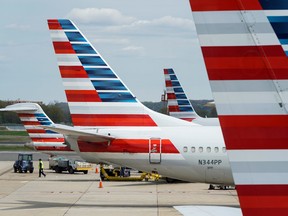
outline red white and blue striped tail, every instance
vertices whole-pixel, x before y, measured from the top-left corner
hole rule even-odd
[[[199,117],[193,108],[192,104],[191,103],[187,97],[175,73],[173,69],[171,68],[167,68],[169,69],[164,69],[164,74],[166,91],[167,99],[167,106],[170,117],[171,116],[185,120],[190,122],[194,119],[198,117]]]
[[[288,215],[288,114],[287,110],[288,94],[288,62],[287,55],[288,33],[288,0],[190,0],[193,15],[207,70],[229,157],[242,211],[244,216]]]
[[[44,130],[41,126],[51,126],[54,124],[51,119],[47,116],[39,105],[34,103],[18,103],[16,104],[10,105],[4,108],[0,109],[0,111],[12,111],[17,113],[20,119],[31,139],[33,144],[34,148],[39,151],[47,151],[51,152],[58,151],[62,152],[63,151],[72,151],[69,146],[63,144],[65,140],[63,135],[49,130]]]
[[[150,110],[140,103],[132,93],[97,51],[73,23],[72,21],[65,19],[49,19],[48,23],[60,72],[63,82],[72,120],[74,126],[89,127],[100,127],[139,126],[153,126],[170,125],[177,124],[181,125],[186,124],[178,120],[176,124],[174,119],[165,117]]]
[[[198,115],[195,111],[190,101],[187,97],[173,69],[164,69],[164,74],[166,90],[167,100],[167,106],[169,113],[170,116],[191,122],[201,125],[206,126],[219,126],[220,124],[218,118],[204,118]]]

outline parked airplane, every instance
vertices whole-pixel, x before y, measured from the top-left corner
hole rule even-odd
[[[39,105],[35,103],[19,103],[11,105],[4,108],[0,109],[0,111],[12,111],[17,113],[32,141],[31,147],[38,151],[52,155],[63,154],[67,153],[71,154],[72,150],[66,142],[63,135],[49,130],[44,130],[40,125],[50,125],[54,124],[51,119],[47,116]]]
[[[233,180],[220,127],[205,127],[152,111],[140,103],[111,68],[70,20],[58,19],[54,20],[47,20],[51,34],[60,72],[62,77],[66,95],[74,127],[55,125],[47,128],[65,135],[73,150],[77,151],[82,158],[91,161],[100,159],[104,162],[117,164],[130,167],[148,172],[157,172],[167,177],[194,182],[204,182],[233,185]]]
[[[282,0],[224,0],[220,1],[204,0],[190,0],[191,7],[209,78],[229,157],[243,215],[248,216],[288,215],[288,118],[287,112],[288,93],[288,78],[287,39],[288,1]]]
[[[218,118],[204,118],[199,116],[195,111],[191,103],[187,97],[173,69],[169,68],[170,69],[164,69],[164,74],[166,91],[168,104],[167,105],[169,113],[169,115],[178,118],[195,123],[202,125],[206,125],[211,126],[220,125]]]

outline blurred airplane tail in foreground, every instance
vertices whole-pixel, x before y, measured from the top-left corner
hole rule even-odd
[[[288,215],[288,143],[288,121],[287,108],[288,96],[287,92],[288,88],[288,66],[287,51],[288,33],[287,29],[288,23],[288,1],[278,0],[223,0],[219,1],[207,0],[190,0],[191,7],[209,78],[230,161],[242,211],[244,216]]]

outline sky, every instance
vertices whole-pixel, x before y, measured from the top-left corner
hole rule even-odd
[[[24,0],[10,0],[1,2],[0,12],[2,19],[0,19],[0,100],[19,100],[41,101],[45,103],[56,102],[66,102],[65,94],[53,49],[49,31],[47,25],[47,19],[60,18],[68,18],[72,20],[127,86],[140,101],[148,101],[159,102],[165,86],[164,81],[163,68],[173,68],[179,79],[189,99],[211,99],[212,97],[200,48],[188,0],[87,0],[83,1],[75,0]]]

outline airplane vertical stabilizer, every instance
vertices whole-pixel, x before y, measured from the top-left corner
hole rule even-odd
[[[165,84],[166,88],[167,100],[168,104],[167,105],[169,113],[169,115],[178,118],[191,122],[195,118],[199,117],[193,108],[193,107],[186,95],[173,69],[169,68],[164,70]]]
[[[132,93],[97,51],[74,24],[70,20],[62,19],[49,19],[48,24],[52,39],[55,53],[57,57],[58,64],[64,87],[72,119],[74,126],[89,127],[110,127],[129,126],[133,127],[138,126],[146,127],[148,126],[153,127],[158,126],[185,125],[188,123],[155,112],[150,110],[140,103]]]
[[[43,110],[38,104],[32,103],[15,103],[17,104],[10,105],[4,108],[0,109],[0,111],[9,111],[16,112],[30,137],[33,143],[34,149],[41,151],[71,151],[69,147],[63,144],[65,141],[63,135],[49,130],[44,130],[41,126],[51,126],[54,124],[50,118],[45,114]]]
[[[166,90],[168,104],[167,105],[169,113],[170,116],[191,122],[201,125],[206,126],[219,126],[220,124],[218,118],[204,118],[198,115],[195,111],[191,103],[187,97],[173,69],[164,69],[164,74]]]
[[[190,0],[190,3],[210,82],[225,141],[242,210],[244,216],[261,215],[288,215],[288,121],[287,108],[288,72],[287,46],[288,33],[287,29],[288,23],[288,1],[283,0]]]

